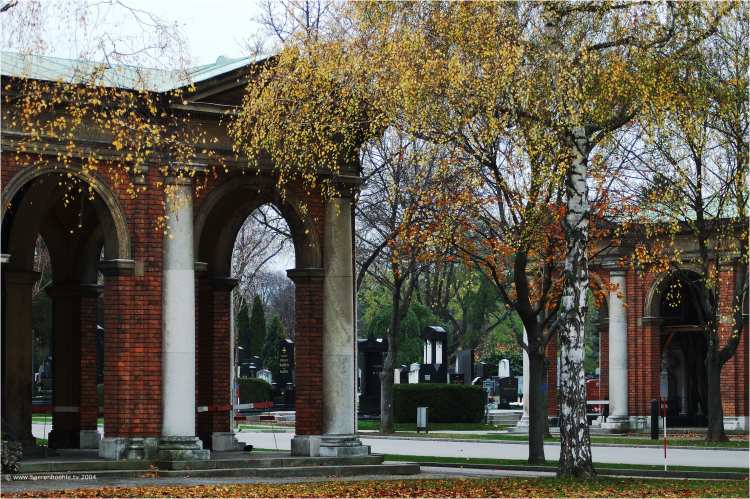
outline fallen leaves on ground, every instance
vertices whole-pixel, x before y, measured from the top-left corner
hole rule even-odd
[[[552,478],[502,478],[496,479],[390,480],[368,481],[336,481],[283,484],[233,484],[181,486],[109,487],[60,490],[41,490],[18,493],[2,493],[2,496],[27,497],[748,497],[748,481],[710,480],[669,480],[600,478],[587,481],[563,480]]]

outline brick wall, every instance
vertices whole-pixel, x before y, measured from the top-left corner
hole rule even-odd
[[[323,291],[323,275],[314,277],[308,276],[295,277],[296,316],[295,321],[295,371],[296,393],[296,435],[321,435],[323,430],[322,411],[322,345],[323,315],[322,311]]]

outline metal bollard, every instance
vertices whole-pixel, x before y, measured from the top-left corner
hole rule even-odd
[[[657,440],[659,427],[658,423],[659,411],[659,402],[656,400],[652,400],[650,405],[651,411],[651,419],[650,438],[653,440]]]

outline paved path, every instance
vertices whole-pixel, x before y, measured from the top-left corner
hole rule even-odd
[[[383,454],[400,454],[465,458],[527,459],[528,455],[527,445],[523,442],[450,441],[450,440],[387,438],[368,438],[362,434],[361,439],[365,444],[370,445],[373,452]],[[748,467],[750,463],[749,451],[733,450],[712,450],[692,449],[668,449],[668,462],[672,465],[726,467]],[[591,447],[594,462],[662,465],[664,461],[662,447],[619,447],[596,445]],[[291,433],[269,433],[241,432],[236,435],[239,440],[263,448],[286,450],[290,449]],[[546,444],[545,453],[549,459],[556,459],[560,452],[558,444]]]
[[[527,445],[523,442],[456,441],[415,438],[369,438],[365,435],[360,435],[363,442],[371,447],[373,453],[467,458],[526,459],[528,455]],[[696,448],[668,449],[668,461],[670,465],[725,467],[738,467],[747,468],[750,464],[750,453],[746,450],[712,450]],[[662,465],[664,461],[662,447],[632,447],[593,445],[592,450],[594,462]],[[293,433],[289,432],[262,432],[244,431],[236,434],[239,441],[252,444],[259,448],[289,450]],[[545,454],[550,459],[556,459],[559,455],[559,444],[545,444]],[[33,424],[33,433],[39,438],[44,438],[44,425]]]

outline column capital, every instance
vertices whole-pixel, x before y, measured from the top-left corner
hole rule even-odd
[[[135,267],[135,261],[130,259],[113,259],[109,260],[101,260],[99,263],[99,270],[106,276],[130,276],[134,275]]]
[[[194,271],[197,273],[204,273],[208,271],[208,263],[206,262],[199,261],[195,261],[194,266]]]
[[[63,298],[80,296],[82,293],[82,286],[80,282],[70,281],[72,282],[54,282],[43,289],[50,298]]]
[[[362,183],[361,177],[354,175],[338,175],[331,181],[338,192],[338,196],[334,196],[334,199],[352,199],[359,190]]]
[[[40,272],[32,271],[17,271],[10,270],[2,272],[5,278],[7,284],[12,285],[33,285],[39,278],[41,274]]]
[[[287,270],[287,275],[292,281],[296,283],[300,282],[316,280],[323,280],[325,273],[324,269],[320,268],[305,268],[301,269],[291,269]]]
[[[193,182],[192,178],[187,176],[179,175],[170,175],[165,176],[165,185],[171,185],[192,186]]]
[[[239,281],[238,279],[229,277],[209,277],[209,283],[214,291],[223,291],[230,292],[235,288]]]

